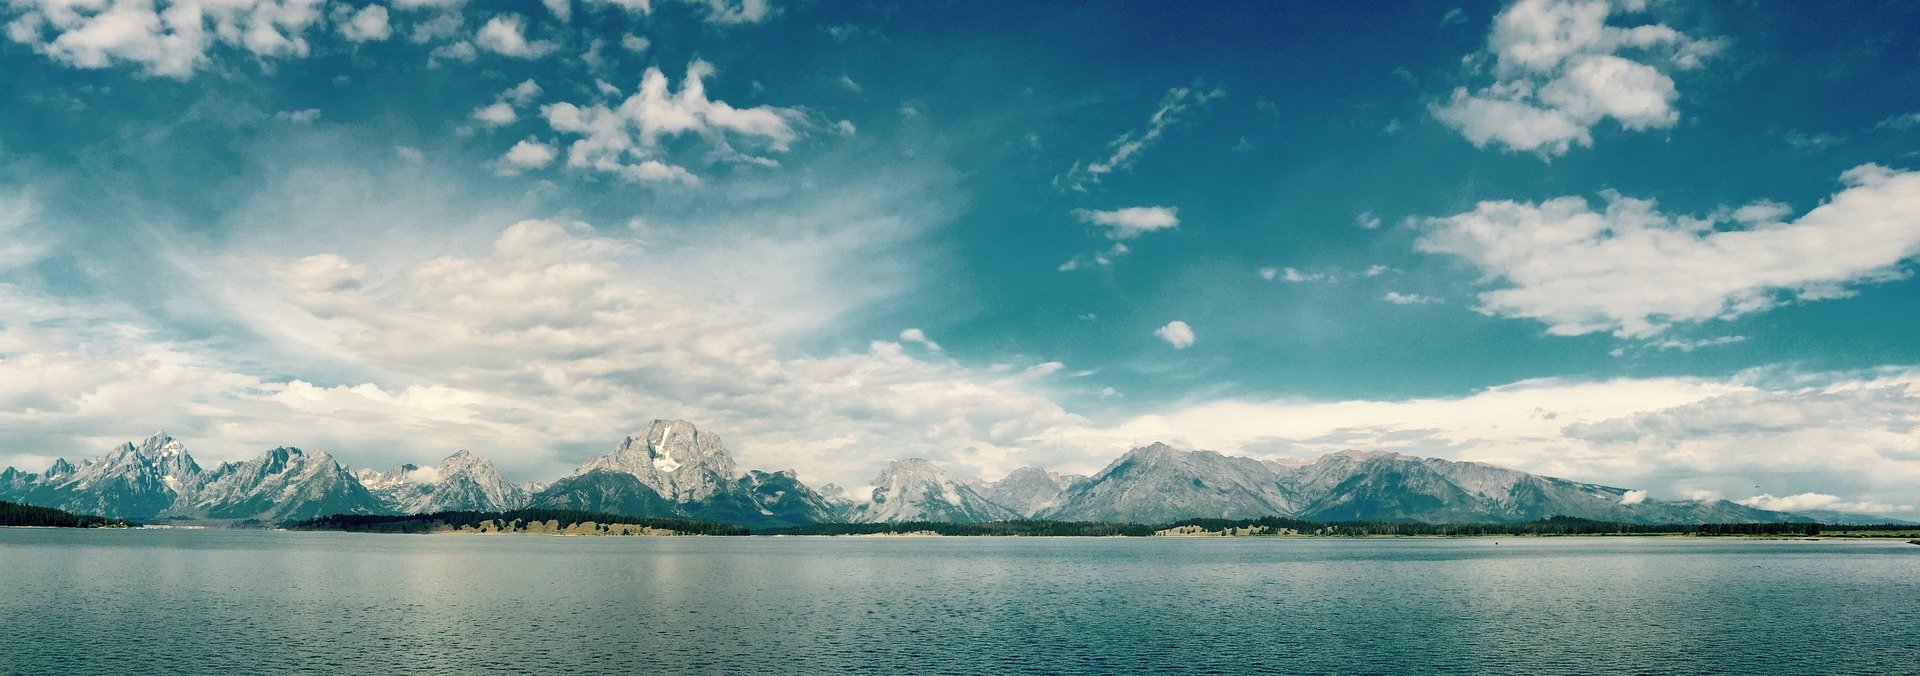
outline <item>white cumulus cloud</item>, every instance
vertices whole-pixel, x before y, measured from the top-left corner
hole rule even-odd
[[[1584,198],[1568,196],[1535,203],[1490,200],[1463,214],[1425,220],[1417,249],[1456,256],[1478,268],[1498,288],[1479,294],[1482,313],[1540,320],[1557,336],[1609,331],[1620,337],[1644,338],[1660,334],[1673,324],[1739,317],[1791,302],[1850,296],[1854,286],[1903,278],[1910,273],[1901,266],[1920,255],[1920,173],[1864,164],[1841,174],[1844,189],[1795,220],[1773,206],[1731,212],[1772,217],[1745,223],[1725,213],[1696,217],[1661,212],[1654,202],[1606,192],[1604,207],[1598,210]]]
[[[1428,296],[1417,294],[1406,294],[1390,291],[1383,295],[1382,299],[1390,303],[1401,305],[1409,305],[1428,304],[1436,302],[1438,299]]]
[[[560,47],[556,42],[528,39],[525,32],[526,20],[518,15],[500,15],[490,19],[475,33],[474,42],[481,49],[512,58],[531,59],[538,58],[557,51]]]
[[[938,352],[942,349],[938,343],[932,340],[926,335],[924,331],[918,328],[909,328],[902,331],[899,336],[901,341],[919,344],[933,351]]]
[[[389,39],[392,33],[387,8],[373,3],[349,14],[345,5],[337,6],[335,21],[342,36],[349,41],[357,43],[383,41]]]
[[[501,169],[503,173],[514,174],[524,170],[546,167],[556,159],[558,152],[553,146],[534,139],[526,139],[518,142],[501,157]]]
[[[735,144],[748,144],[758,151],[783,152],[800,136],[795,126],[801,115],[798,110],[764,105],[743,109],[708,97],[703,81],[716,72],[711,64],[698,60],[691,62],[678,92],[672,91],[666,76],[657,68],[647,68],[637,91],[623,101],[580,104],[561,102],[541,107],[542,115],[555,132],[575,139],[567,145],[567,165],[573,168],[614,174],[632,181],[698,183],[698,177],[669,158],[661,140],[685,135],[704,139],[710,147],[709,157],[755,164],[768,164],[774,161],[736,148]]]
[[[1177,350],[1185,349],[1192,346],[1195,342],[1195,334],[1191,327],[1183,321],[1175,320],[1155,330],[1154,335],[1165,341]]]
[[[1108,211],[1077,209],[1072,213],[1082,222],[1101,227],[1108,238],[1116,240],[1132,239],[1144,234],[1178,227],[1177,207],[1151,206],[1147,207],[1131,207]]]
[[[1610,20],[1642,10],[1645,3],[1626,0],[1519,0],[1495,17],[1485,51],[1469,59],[1469,63],[1491,71],[1492,83],[1477,88],[1457,87],[1446,102],[1434,105],[1431,113],[1480,148],[1491,145],[1548,156],[1565,154],[1574,145],[1591,146],[1593,127],[1608,119],[1631,131],[1672,128],[1680,118],[1674,105],[1679,96],[1671,71],[1693,69],[1722,47],[1718,40],[1693,38],[1659,22],[1620,26]]]
[[[219,2],[191,0],[10,0],[6,5],[15,18],[6,25],[6,37],[56,61],[76,68],[97,69],[123,64],[136,65],[149,75],[185,79],[207,64],[215,47],[234,49],[260,59],[306,57],[311,50],[306,33],[323,23],[324,0],[226,0]]]

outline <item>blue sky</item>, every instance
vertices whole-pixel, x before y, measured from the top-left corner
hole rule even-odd
[[[239,3],[7,0],[0,73],[0,462],[34,469],[164,427],[208,460],[243,458],[277,443],[324,448],[356,466],[424,462],[470,447],[522,480],[555,476],[657,417],[684,417],[722,434],[748,466],[798,468],[809,481],[857,484],[892,457],[918,454],[988,479],[1027,463],[1083,472],[1150,440],[1259,456],[1317,454],[1352,446],[1479,461],[1647,490],[1656,497],[1720,496],[1773,507],[1841,507],[1913,516],[1920,438],[1920,10],[1909,3],[1237,4],[908,3],[528,2],[247,0]]]

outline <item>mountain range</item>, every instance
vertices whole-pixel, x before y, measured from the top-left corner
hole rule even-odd
[[[927,459],[894,460],[868,485],[851,491],[829,485],[815,491],[792,470],[769,472],[739,468],[719,437],[683,420],[658,420],[552,483],[516,484],[505,479],[488,460],[462,449],[429,468],[406,464],[387,470],[350,470],[324,452],[278,447],[252,459],[203,470],[178,441],[161,433],[75,465],[61,458],[42,473],[0,470],[0,499],[129,520],[252,520],[278,522],[338,514],[409,514],[448,511],[496,512],[532,507],[718,521],[762,528],[834,522],[877,523],[916,521],[977,522],[1030,519],[1164,524],[1188,518],[1251,518],[1281,516],[1317,521],[1381,520],[1438,523],[1523,522],[1558,516],[1631,523],[1886,522],[1886,518],[1834,513],[1802,514],[1762,510],[1723,500],[1655,501],[1627,489],[1575,482],[1488,465],[1373,451],[1344,451],[1312,459],[1259,460],[1155,443],[1129,451],[1092,476],[1065,475],[1029,466],[993,482],[958,479]]]

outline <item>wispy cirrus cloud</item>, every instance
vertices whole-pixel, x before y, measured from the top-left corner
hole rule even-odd
[[[1109,174],[1131,168],[1141,153],[1161,141],[1168,130],[1178,124],[1193,110],[1204,108],[1213,101],[1225,96],[1224,88],[1206,88],[1197,83],[1191,86],[1173,88],[1166,93],[1144,127],[1123,133],[1108,144],[1110,152],[1104,159],[1077,162],[1066,172],[1056,177],[1053,182],[1056,188],[1085,193],[1090,186],[1097,185]]]

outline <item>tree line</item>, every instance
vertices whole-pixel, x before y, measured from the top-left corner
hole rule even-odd
[[[115,526],[124,527],[127,523],[117,519],[110,519],[99,516],[76,514],[57,509],[0,501],[0,527],[59,527],[82,528]]]
[[[464,511],[449,511],[410,515],[367,515],[349,514],[335,515],[284,524],[288,530],[324,530],[358,532],[413,533],[427,532],[440,523],[452,528],[479,527],[484,523],[494,521],[510,525],[553,521],[561,528],[589,522],[600,524],[628,524],[673,531],[684,534],[733,536],[750,534],[745,527],[719,522],[670,518],[625,516],[611,513],[574,510],[531,508],[498,512]]]
[[[1417,522],[1377,521],[1318,522],[1282,517],[1266,517],[1246,519],[1194,518],[1156,525],[1025,520],[976,523],[915,522],[853,524],[830,523],[757,530],[754,534],[777,535],[860,535],[925,532],[956,536],[1149,536],[1158,531],[1192,525],[1213,532],[1244,528],[1291,529],[1307,536],[1357,537],[1386,536],[1576,535],[1648,535],[1671,534],[1713,536],[1763,535],[1786,536],[1819,536],[1824,526],[1816,523],[1760,523],[1648,524],[1598,521],[1565,516],[1556,516],[1536,521],[1516,523],[1433,524]],[[1846,531],[1899,531],[1913,529],[1911,525],[1844,526]]]

